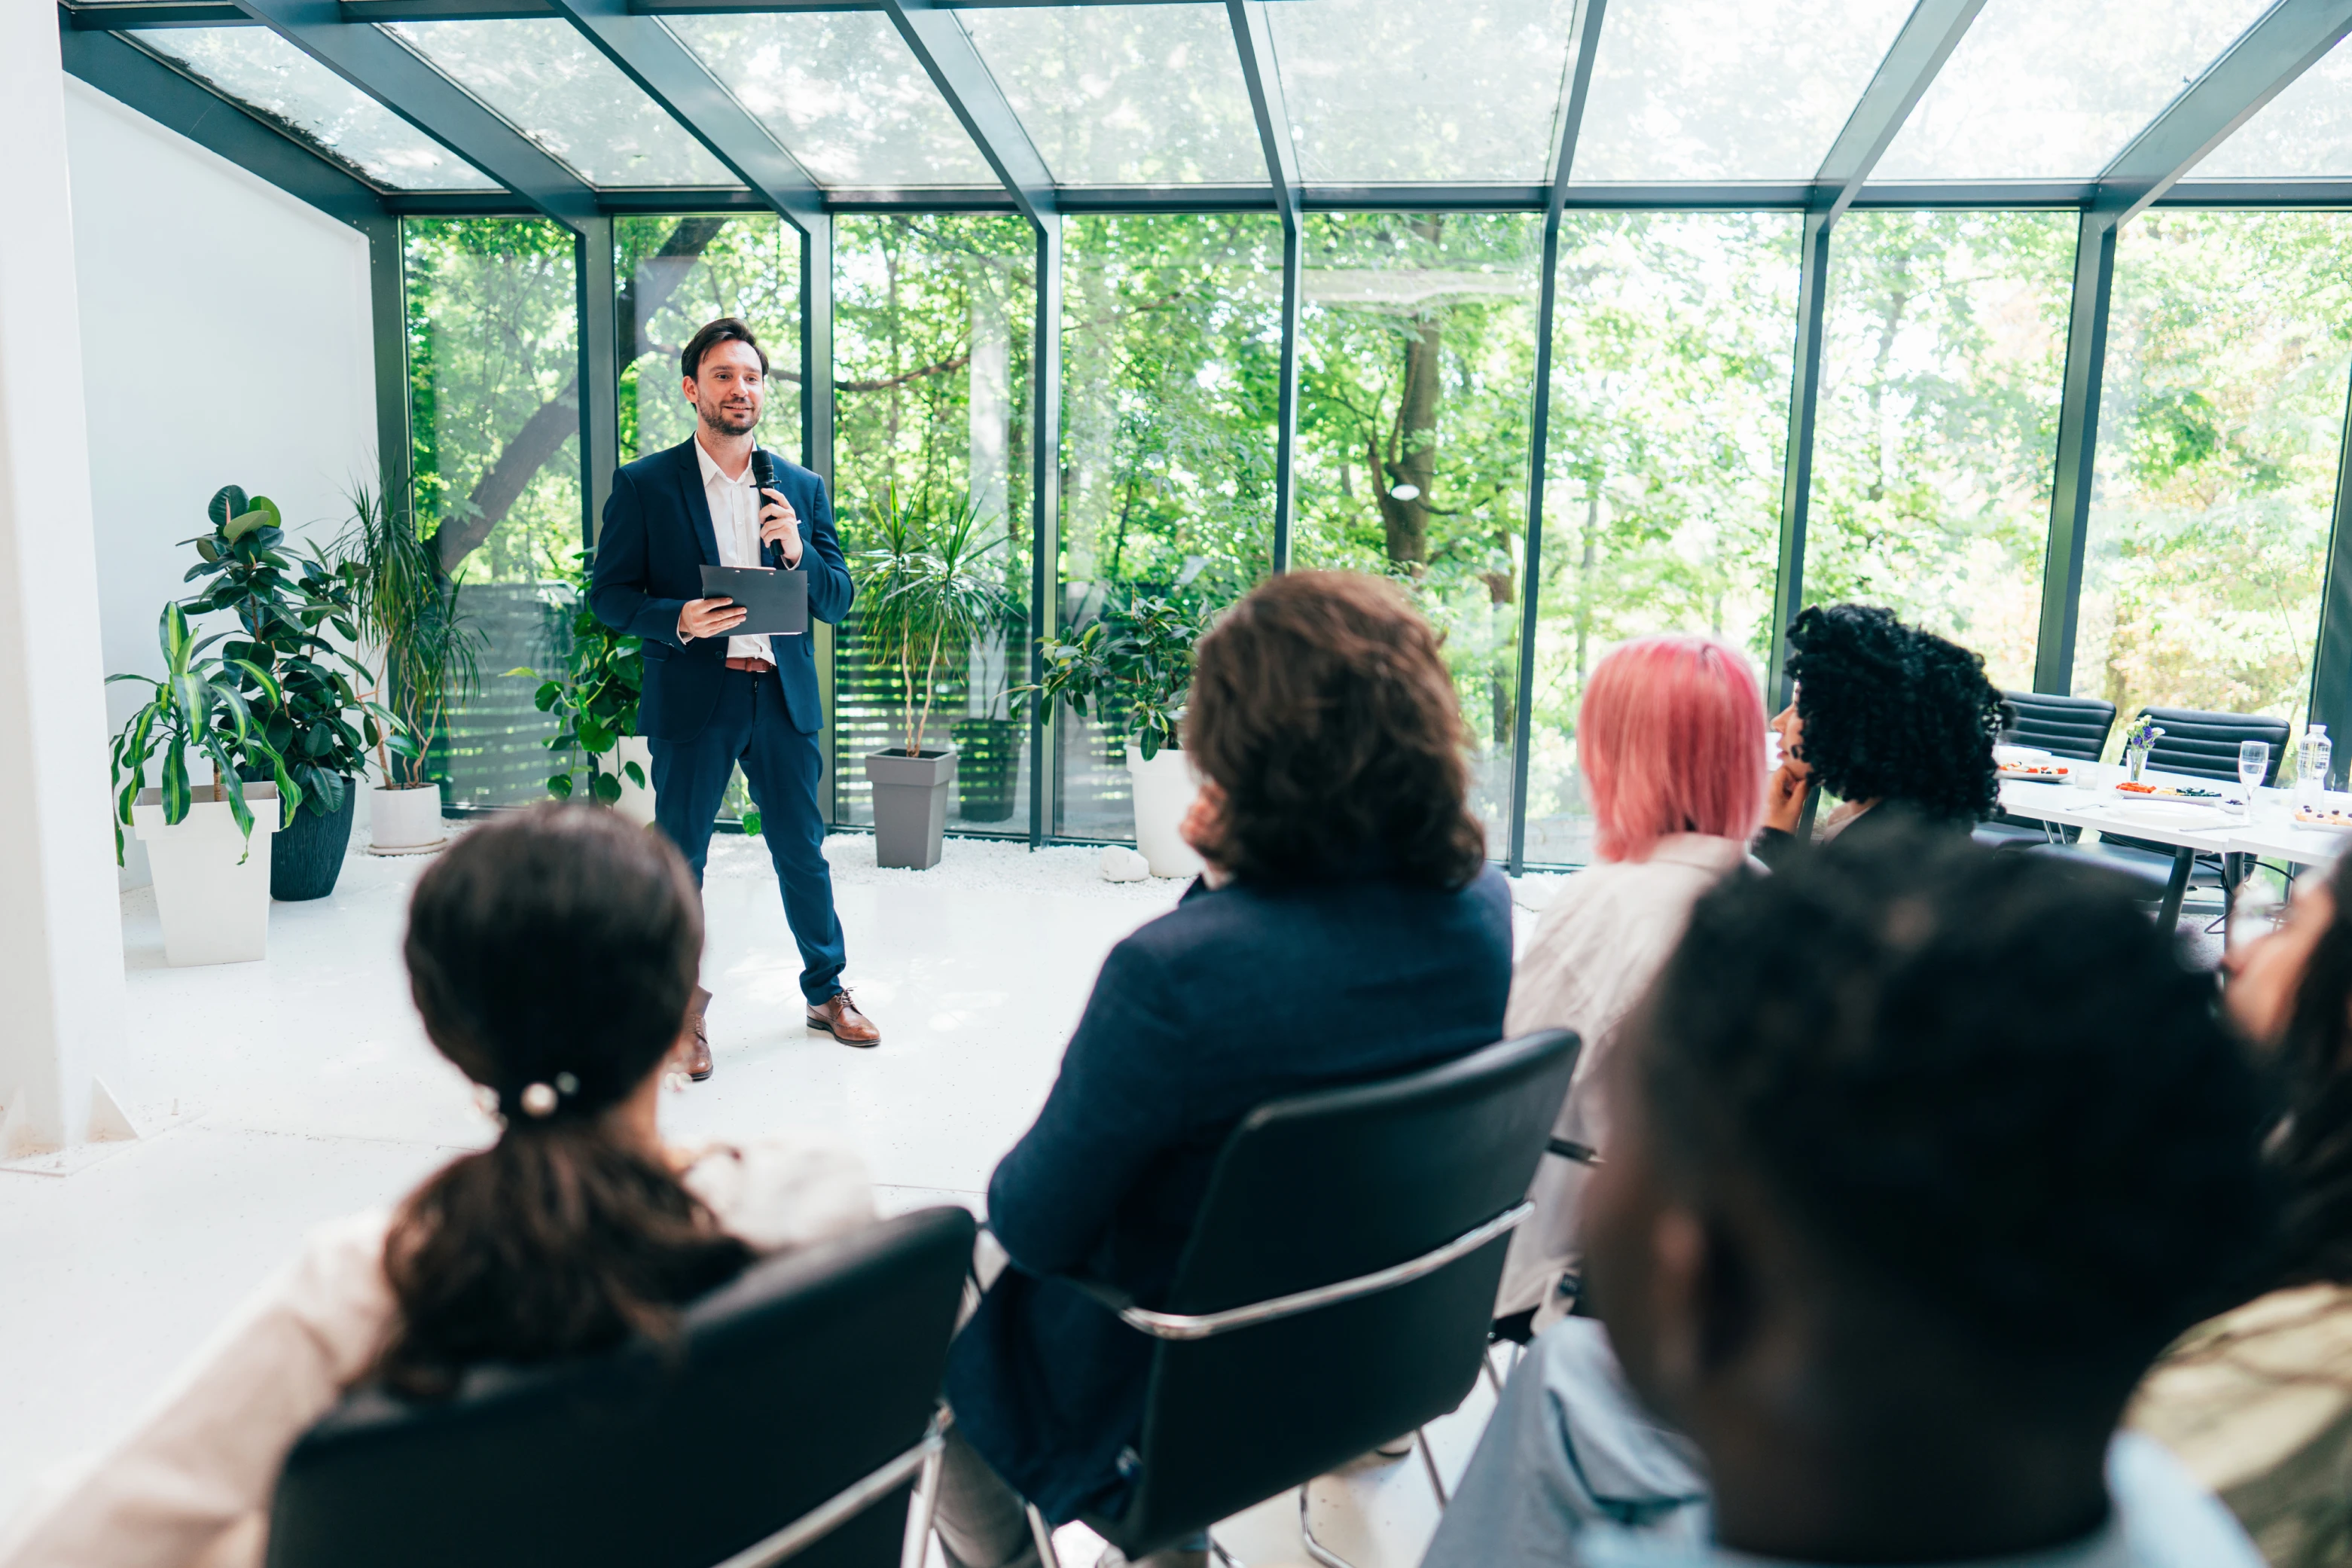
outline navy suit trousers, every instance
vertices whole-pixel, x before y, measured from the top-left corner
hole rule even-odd
[[[699,733],[689,741],[649,740],[658,825],[678,847],[700,885],[715,819],[735,767],[741,765],[779,879],[786,917],[803,958],[802,988],[810,1004],[821,1003],[837,992],[846,957],[823,847],[826,826],[817,794],[821,776],[820,735],[800,732],[791,722],[781,679],[773,669],[759,674],[726,669],[714,711]]]

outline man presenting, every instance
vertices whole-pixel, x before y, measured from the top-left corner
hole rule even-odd
[[[744,321],[722,317],[698,331],[682,352],[683,393],[698,415],[694,438],[617,469],[595,552],[590,602],[600,621],[643,640],[645,671],[637,726],[651,749],[656,820],[701,879],[716,815],[734,768],[740,763],[759,811],[800,955],[808,1026],[855,1047],[878,1045],[879,1030],[856,1009],[839,979],[846,956],[822,846],[825,826],[819,805],[821,704],[810,636],[730,636],[748,613],[727,597],[701,597],[701,566],[805,568],[810,615],[837,625],[856,597],[820,478],[771,452],[778,488],[755,487],[752,433],[763,410],[767,358]],[[713,1071],[704,1016],[710,993],[696,991],[688,1073],[698,1081]]]

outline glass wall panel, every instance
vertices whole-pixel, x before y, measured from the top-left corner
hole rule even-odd
[[[1272,215],[1076,216],[1065,222],[1063,626],[1082,626],[1114,595],[1177,595],[1213,609],[1229,603],[1270,570],[1280,344],[1281,229]],[[1132,838],[1124,749],[1097,723],[1058,712],[1055,832],[1078,837]]]
[[[403,222],[416,519],[461,586],[459,605],[483,637],[480,693],[454,705],[448,733],[436,747],[446,802],[465,806],[521,804],[543,796],[549,767],[542,742],[555,727],[531,702],[541,678],[560,668],[568,650],[568,619],[578,586],[581,508],[574,250],[570,232],[550,222],[511,219],[407,219]],[[520,678],[502,674],[520,666],[541,673]]]
[[[1799,181],[1812,178],[1912,7],[1907,0],[1613,0],[1606,15],[1572,173],[1579,181]],[[1774,91],[1758,92],[1758,81],[1773,82]]]
[[[693,409],[680,390],[683,346],[706,322],[732,315],[751,324],[770,361],[766,407],[757,436],[761,445],[797,461],[801,454],[800,234],[774,215],[734,216],[709,214],[615,219],[620,437],[624,462],[691,439],[697,424]]]
[[[859,552],[875,547],[873,520],[890,497],[939,510],[969,504],[982,517],[992,568],[1017,601],[1016,612],[997,633],[957,652],[940,679],[924,745],[955,744],[959,776],[948,822],[954,830],[1027,834],[1029,782],[1025,722],[1012,718],[1008,689],[1025,677],[1031,527],[1031,351],[1035,294],[1034,230],[1011,214],[837,217],[835,293],[836,515],[854,574],[867,574]],[[855,610],[835,639],[834,713],[838,821],[870,824],[873,812],[863,757],[897,741],[903,683],[865,643]]]
[[[1487,826],[1489,853],[1505,852],[1516,697],[1517,640],[1541,218],[1527,214],[1315,214],[1308,218],[1301,348],[1301,400],[1294,564],[1380,572],[1408,585],[1442,635],[1474,742],[1473,805]]]
[[[383,187],[415,190],[495,190],[498,185],[265,26],[138,29],[124,36],[230,97],[277,121],[301,142]]]
[[[2100,436],[2073,690],[2114,700],[2126,715],[2148,703],[2301,719],[2307,700],[2352,348],[2346,323],[2352,308],[2352,218],[2338,213],[2219,213],[2154,209],[2120,234],[2101,411]]]
[[[1807,603],[1874,602],[1982,654],[1995,683],[2014,689],[2032,685],[2076,226],[2072,213],[1871,212],[1847,215],[1833,232],[1804,573]]]
[[[1278,75],[1304,176],[1310,183],[1415,181],[1531,182],[1545,179],[1557,155],[1559,114],[1576,45],[1576,0],[1281,0],[1263,6],[1271,32]]]
[[[958,15],[1055,180],[1063,184],[1265,183],[1266,166],[1226,13],[1222,5],[1192,4],[966,9]]]
[[[1527,856],[1532,863],[1582,864],[1591,858],[1592,829],[1574,749],[1577,710],[1590,670],[1620,641],[1661,632],[1710,633],[1744,647],[1760,668],[1769,655],[1798,277],[1801,222],[1793,216],[1746,214],[1594,214],[1567,216],[1561,236],[1530,737]]]
[[[732,187],[740,182],[567,21],[553,18],[391,23],[384,28],[590,183],[613,186],[684,185]]]
[[[2272,0],[1990,0],[1927,89],[1874,174],[1879,181],[2091,177],[2095,174],[2267,8]]]
[[[2352,48],[2340,44],[2264,107],[2189,173],[2190,179],[2342,178],[2352,174]]]
[[[668,16],[666,24],[820,184],[910,187],[993,184],[994,175],[887,17],[877,11]]]

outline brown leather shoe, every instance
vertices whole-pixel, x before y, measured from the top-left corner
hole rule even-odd
[[[837,992],[822,1004],[811,1005],[807,1014],[807,1026],[828,1033],[842,1044],[859,1048],[870,1048],[879,1044],[881,1037],[878,1027],[856,1008],[849,992],[845,989]]]
[[[709,1048],[705,1013],[712,994],[698,986],[695,990],[688,1016],[688,1034],[681,1037],[677,1052],[679,1064],[692,1080],[698,1082],[709,1079],[716,1068]]]

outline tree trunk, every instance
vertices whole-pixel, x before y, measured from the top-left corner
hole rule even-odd
[[[505,444],[497,458],[474,485],[464,517],[445,519],[435,539],[441,573],[454,577],[467,555],[484,543],[540,472],[559,453],[564,441],[579,430],[577,372],[551,399],[542,405]],[[647,268],[646,275],[652,280],[642,298],[637,294],[639,277],[632,276],[621,288],[615,304],[619,323],[622,364],[636,358],[637,325],[665,305],[689,268]],[[682,219],[655,255],[659,259],[696,258],[713,242],[729,219],[706,216]]]
[[[1598,519],[1601,485],[1598,473],[1588,477],[1587,506],[1581,531],[1581,548],[1577,572],[1574,666],[1578,690],[1582,693],[1588,672],[1588,657],[1592,618],[1592,580],[1597,565]]]
[[[1376,437],[1368,437],[1368,459],[1385,530],[1387,554],[1391,563],[1410,566],[1417,576],[1429,557],[1428,538],[1438,440],[1438,418],[1442,390],[1444,305],[1434,305],[1414,321],[1412,334],[1405,339],[1402,388],[1397,419],[1391,434],[1390,450],[1384,455],[1379,449]],[[1412,219],[1409,226],[1419,237],[1433,246],[1442,233],[1442,215]],[[1402,500],[1392,493],[1398,487],[1411,487],[1419,493]]]

